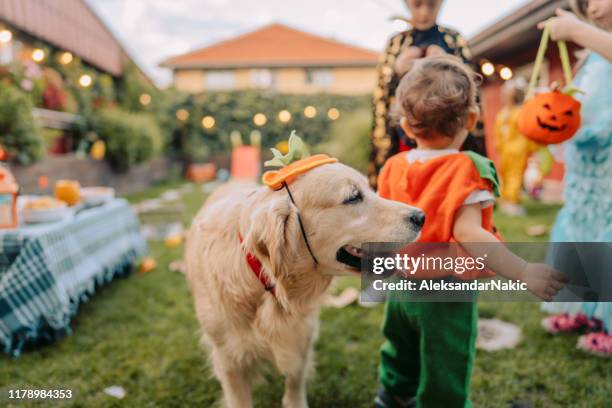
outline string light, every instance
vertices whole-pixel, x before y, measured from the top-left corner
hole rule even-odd
[[[500,77],[504,80],[508,80],[512,78],[513,74],[512,70],[508,67],[502,67],[500,71]]]
[[[286,123],[290,121],[292,116],[290,112],[286,110],[281,110],[278,115],[279,122]]]
[[[338,109],[336,108],[330,108],[328,111],[328,118],[331,120],[336,120],[340,117],[340,113]]]
[[[267,117],[262,113],[258,113],[254,115],[253,120],[254,124],[258,126],[262,126],[266,124],[267,122]]]
[[[79,81],[79,85],[85,88],[89,87],[92,84],[93,80],[91,76],[87,74],[84,74],[80,76]]]
[[[201,121],[203,128],[208,129],[212,129],[215,125],[215,121],[214,117],[210,116],[204,116]]]
[[[37,48],[38,49],[34,49],[31,55],[32,60],[36,62],[42,62],[46,56],[44,50]]]
[[[481,67],[481,70],[484,75],[488,76],[492,75],[495,71],[495,69],[494,65],[490,62],[486,61],[488,62],[483,63]]]
[[[188,120],[189,116],[190,116],[189,112],[185,109],[179,109],[178,111],[177,109],[176,115],[177,119],[184,122],[184,121]]]
[[[142,93],[139,98],[139,102],[144,106],[145,106],[149,105],[151,101],[151,97],[149,94],[145,93]]]
[[[59,62],[63,65],[67,65],[71,63],[73,61],[73,57],[72,53],[66,51],[61,54],[59,58]]]
[[[314,106],[308,105],[304,110],[304,116],[307,118],[313,118],[316,116],[317,112],[316,108]]]
[[[12,32],[6,29],[4,29],[0,31],[0,43],[4,43],[5,44],[11,41],[12,37]]]

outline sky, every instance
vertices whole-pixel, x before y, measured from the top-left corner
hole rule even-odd
[[[382,50],[388,37],[399,29],[388,18],[393,15],[409,16],[402,0],[144,0],[85,0],[104,21],[137,63],[162,87],[171,83],[171,74],[169,70],[158,66],[160,62],[171,56],[187,52],[253,30],[270,23],[283,23],[296,28],[351,44],[375,50]],[[440,24],[449,26],[460,31],[468,38],[502,17],[525,4],[527,0],[445,0],[438,20]]]

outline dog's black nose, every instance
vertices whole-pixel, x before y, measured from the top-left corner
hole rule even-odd
[[[411,225],[418,228],[422,228],[425,222],[425,214],[423,211],[417,210],[418,211],[413,211],[407,218],[407,222]]]

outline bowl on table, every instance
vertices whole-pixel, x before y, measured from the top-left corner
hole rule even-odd
[[[115,189],[108,187],[87,187],[81,189],[80,193],[82,202],[87,206],[96,206],[104,204],[109,201],[111,201],[115,196]]]
[[[42,223],[60,221],[67,217],[71,212],[66,203],[49,196],[45,196],[41,197],[28,197],[27,201],[24,203],[21,209],[21,214],[22,220],[26,223]]]

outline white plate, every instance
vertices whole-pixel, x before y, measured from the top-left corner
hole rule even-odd
[[[21,213],[22,220],[26,223],[40,223],[53,222],[62,220],[68,216],[71,212],[67,205],[63,204],[65,205],[55,208],[43,209],[32,209],[24,207]]]
[[[113,188],[105,187],[87,187],[81,189],[80,193],[82,202],[88,206],[94,206],[103,204],[111,200],[115,197],[115,191]]]

